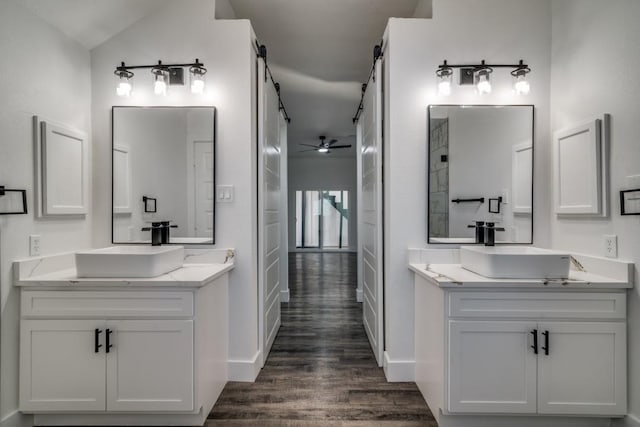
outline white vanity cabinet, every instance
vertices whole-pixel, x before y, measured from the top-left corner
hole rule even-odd
[[[412,264],[411,268],[415,273],[415,381],[441,426],[471,426],[481,418],[490,423],[506,416],[513,417],[513,425],[546,426],[552,416],[554,425],[570,425],[579,418],[600,417],[604,426],[610,418],[626,415],[627,406],[626,288],[631,287],[621,279],[593,283],[586,280],[568,284],[478,278],[468,271],[456,271],[457,266],[449,265],[441,269]],[[456,273],[465,280],[451,278]],[[594,418],[585,425],[597,423]]]
[[[113,291],[102,292],[82,291],[24,291],[22,295],[23,319],[21,329],[21,410],[41,412],[80,411],[192,411],[194,407],[194,340],[193,295],[191,291],[173,292],[155,291],[141,292]]]
[[[125,411],[138,410],[161,411],[193,411],[193,320],[133,320],[111,321],[73,320],[24,320],[22,330],[22,370],[21,408],[25,411]],[[106,348],[106,332],[110,335],[109,352]]]
[[[34,415],[34,425],[82,426],[99,425],[141,426],[162,425],[203,425],[228,379],[228,274],[234,264],[188,264],[170,274],[151,278],[78,278],[74,269],[56,270],[35,276],[31,273],[37,260],[18,261],[14,266],[17,286],[21,288],[20,385],[19,411]],[[63,255],[62,261],[45,259],[40,265],[47,267],[55,262],[71,264]]]

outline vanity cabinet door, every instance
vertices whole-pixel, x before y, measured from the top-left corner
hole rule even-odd
[[[111,332],[109,340],[112,346],[107,355],[107,411],[151,411],[155,412],[178,411],[192,411],[194,407],[194,359],[193,320],[124,320],[107,322],[107,327]]]
[[[536,355],[532,348],[533,338],[531,332],[536,329],[536,322],[488,321],[449,321],[449,349],[448,410],[453,413],[536,413],[536,378],[537,374]]]
[[[95,411],[105,411],[105,358],[104,347],[96,347],[96,329],[102,332],[97,335],[99,345],[104,343],[104,322],[87,320],[21,320],[20,363],[20,410],[24,412]]]
[[[542,350],[539,355],[538,363],[539,369],[538,403],[539,413],[544,414],[615,415],[626,415],[626,324],[621,322],[583,322],[579,323],[561,322],[539,323],[540,334],[548,331],[548,355]],[[541,346],[546,346],[546,337],[541,335]]]

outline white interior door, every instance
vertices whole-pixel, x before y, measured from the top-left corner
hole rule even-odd
[[[107,326],[112,332],[110,342],[113,346],[107,354],[107,411],[190,411],[194,409],[194,359],[193,320],[126,320],[107,322]]]
[[[214,193],[215,195],[213,172],[213,141],[194,141],[194,165],[195,199],[195,226],[193,237],[213,237]]]
[[[281,196],[280,162],[281,158],[280,139],[280,116],[278,95],[269,78],[265,78],[266,69],[263,61],[259,61],[258,86],[258,202],[259,231],[258,235],[259,303],[259,343],[262,357],[261,364],[264,365],[281,323],[280,315],[281,237]]]
[[[381,62],[377,61],[374,79],[370,81],[364,95],[364,102],[359,121],[362,131],[361,165],[362,171],[362,203],[360,220],[361,224],[359,228],[361,232],[363,283],[363,321],[365,329],[379,366],[383,364],[384,341],[383,334],[383,245],[382,154],[382,93]]]

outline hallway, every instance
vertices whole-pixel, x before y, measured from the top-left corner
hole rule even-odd
[[[362,426],[435,427],[436,423],[415,384],[411,383],[387,383],[382,368],[378,368],[362,325],[362,305],[355,302],[356,274],[356,255],[351,253],[289,253],[290,303],[282,305],[282,325],[265,366],[254,383],[229,382],[210,414],[207,426]]]

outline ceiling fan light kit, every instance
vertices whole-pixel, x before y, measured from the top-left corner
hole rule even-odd
[[[306,147],[311,147],[310,149],[299,151],[300,152],[316,151],[320,153],[327,154],[331,152],[331,150],[336,149],[350,148],[353,145],[347,144],[349,145],[333,145],[339,140],[334,138],[327,142],[326,140],[327,138],[324,134],[319,136],[320,141],[318,145],[304,144],[298,144]]]

